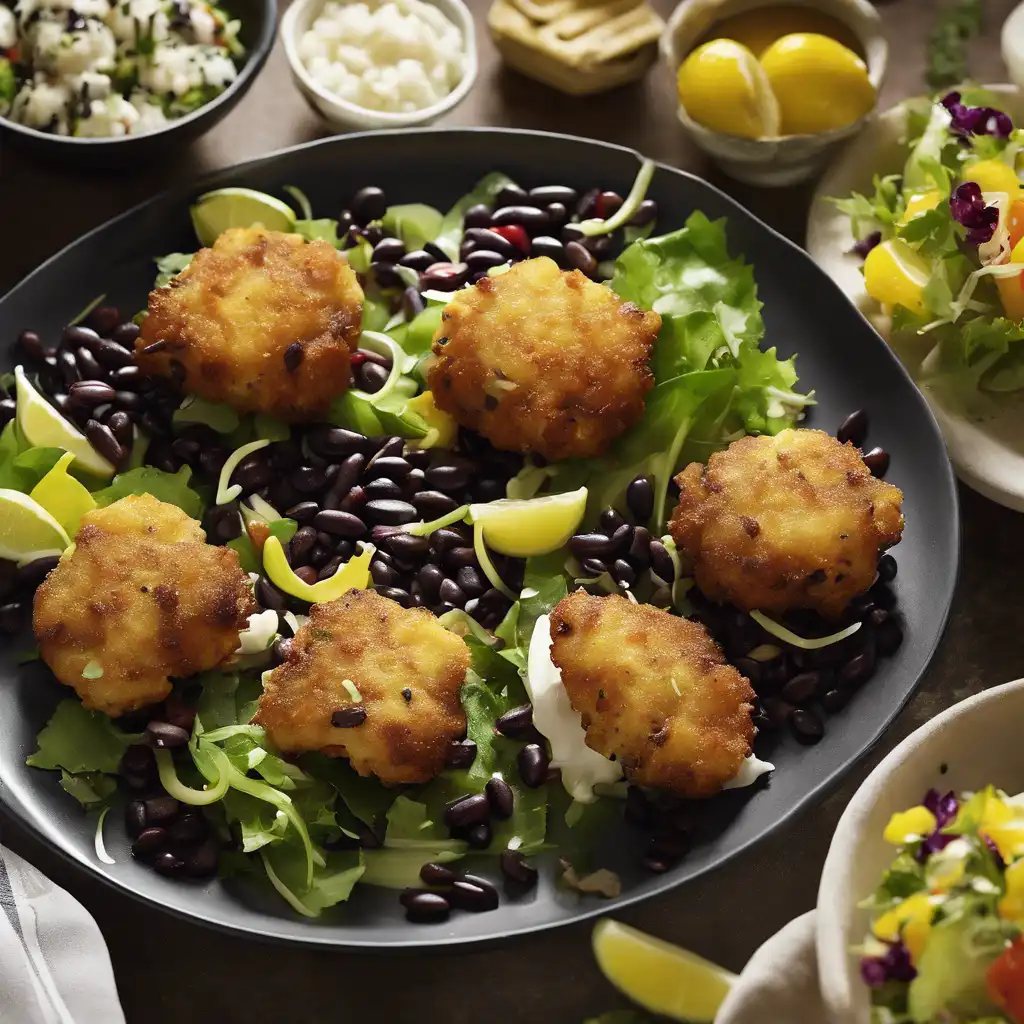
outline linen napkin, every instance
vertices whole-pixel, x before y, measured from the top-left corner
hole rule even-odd
[[[792,921],[758,949],[747,964],[716,1015],[715,1024],[826,1024],[826,1011],[820,995],[815,942],[815,913],[811,911]]]
[[[16,854],[0,846],[0,1021],[4,1024],[124,1024],[125,1019],[119,1003],[108,951],[96,922],[76,900]]]

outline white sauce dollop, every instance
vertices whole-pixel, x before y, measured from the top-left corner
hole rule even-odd
[[[560,769],[563,785],[572,798],[581,803],[589,803],[597,799],[592,789],[597,783],[611,784],[622,778],[621,765],[607,759],[586,745],[580,714],[573,709],[562,683],[559,668],[551,661],[550,650],[552,645],[549,616],[538,617],[532,634],[528,653],[527,672],[524,681],[533,706],[533,723],[551,745],[552,766]],[[763,775],[774,770],[775,766],[750,754],[743,762],[736,776],[723,785],[723,789],[743,788],[752,785]]]
[[[559,670],[550,657],[551,642],[549,616],[545,615],[538,618],[531,636],[525,684],[532,703],[534,724],[550,743],[552,754],[552,766],[561,769],[562,784],[573,799],[581,803],[592,803],[596,798],[592,788],[599,783],[613,784],[622,777],[621,765],[607,759],[586,745],[580,714],[573,709],[562,683]]]

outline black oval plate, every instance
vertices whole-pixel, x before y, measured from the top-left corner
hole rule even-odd
[[[0,670],[0,797],[15,814],[65,855],[111,884],[167,910],[212,925],[289,941],[341,946],[392,947],[483,941],[561,925],[657,894],[713,869],[752,845],[824,795],[866,754],[917,687],[942,635],[955,586],[960,553],[955,483],[939,431],[921,396],[886,346],[830,279],[803,252],[702,180],[668,167],[659,167],[649,193],[660,205],[660,229],[675,230],[695,208],[714,218],[727,216],[730,249],[754,265],[770,344],[786,355],[797,352],[801,386],[816,389],[819,402],[810,423],[833,432],[848,413],[864,406],[871,415],[870,441],[892,452],[890,479],[905,491],[906,536],[898,550],[897,593],[907,623],[905,642],[843,712],[831,719],[822,743],[806,748],[787,735],[767,750],[777,767],[768,784],[729,793],[706,804],[701,835],[690,855],[674,870],[655,877],[640,868],[641,835],[621,822],[603,830],[593,842],[593,864],[616,869],[623,881],[623,895],[613,902],[557,889],[551,862],[537,890],[488,914],[459,914],[443,925],[415,926],[405,922],[394,891],[358,887],[351,901],[312,922],[297,916],[275,895],[234,882],[174,883],[131,861],[120,823],[111,814],[105,841],[117,864],[101,864],[94,855],[94,824],[58,786],[56,774],[25,767],[36,735],[65,691],[39,663],[17,670],[10,656]],[[625,148],[569,137],[522,131],[457,129],[369,133],[313,143],[221,172],[199,185],[153,199],[90,233],[43,265],[0,302],[0,338],[11,339],[29,325],[54,340],[68,318],[101,292],[126,310],[141,308],[154,277],[153,256],[195,248],[187,207],[196,194],[214,186],[241,185],[280,194],[281,185],[294,184],[306,191],[318,215],[335,215],[356,189],[370,183],[383,186],[392,202],[426,202],[445,209],[488,171],[501,169],[526,186],[565,182],[583,190],[598,186],[626,193],[637,171],[639,156]]]

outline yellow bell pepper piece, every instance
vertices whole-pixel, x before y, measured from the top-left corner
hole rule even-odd
[[[927,893],[918,893],[909,897],[892,909],[886,912],[876,919],[872,926],[873,934],[879,939],[886,942],[895,942],[902,938],[912,958],[915,963],[922,953],[930,931],[933,911],[931,900]]]
[[[923,806],[916,806],[906,811],[893,814],[883,833],[884,840],[890,844],[900,846],[932,833],[937,825],[937,820],[932,812]]]
[[[454,446],[458,431],[458,424],[454,417],[437,407],[431,391],[427,390],[411,400],[406,405],[407,410],[421,417],[428,424],[428,432],[423,438],[409,441],[409,447],[418,449],[447,448]]]
[[[1004,877],[1006,888],[1006,893],[1000,901],[997,908],[999,916],[1005,919],[1024,924],[1024,860],[1018,860],[1006,869]]]
[[[54,517],[72,539],[78,531],[81,519],[85,513],[95,509],[97,505],[92,495],[84,485],[67,472],[75,457],[74,453],[66,452],[32,489],[29,496]]]
[[[333,576],[313,584],[308,584],[297,576],[288,564],[280,539],[272,535],[266,538],[263,548],[263,565],[269,579],[280,589],[291,596],[312,603],[324,603],[337,599],[351,589],[365,590],[370,580],[369,565],[375,549],[367,544],[361,554],[355,556],[337,570]]]
[[[1008,192],[1012,199],[1020,192],[1021,182],[1014,169],[1002,161],[993,159],[980,161],[965,168],[963,176],[965,180],[973,181],[978,184],[983,192]]]
[[[942,195],[936,188],[922,192],[914,193],[908,198],[905,211],[899,222],[899,226],[904,226],[916,217],[937,208],[942,199]]]
[[[999,277],[995,278],[1002,306],[1006,317],[1016,322],[1024,321],[1024,268],[1018,276]],[[1010,262],[1016,264],[1024,264],[1024,238],[1022,238],[1011,251]]]

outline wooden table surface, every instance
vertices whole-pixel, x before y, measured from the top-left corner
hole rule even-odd
[[[210,932],[138,904],[72,869],[13,822],[2,821],[2,841],[31,860],[83,902],[98,920],[108,942],[128,1022],[159,1024],[194,1020],[275,1024],[351,1021],[468,1024],[488,1015],[503,1022],[572,1024],[622,1003],[596,970],[589,951],[589,924],[515,942],[495,950],[372,956],[285,948]],[[738,970],[759,944],[794,916],[814,906],[818,876],[835,824],[855,788],[886,750],[940,710],[980,690],[1024,674],[1019,637],[1020,567],[1024,562],[1024,520],[962,488],[963,567],[950,628],[920,692],[879,747],[838,792],[753,852],[685,888],[617,916]],[[120,176],[80,174],[74,167],[42,167],[9,152],[0,153],[0,224],[7,228],[0,251],[0,292],[87,229],[174,182],[324,135],[324,129],[295,91],[278,45],[251,91],[223,123],[174,162]],[[799,240],[806,211],[807,188],[767,192],[736,185],[709,168],[676,126],[672,79],[657,66],[644,82],[608,95],[578,100],[564,97],[504,69],[485,32],[485,0],[469,0],[478,17],[482,70],[475,92],[445,123],[525,127],[573,133],[634,146],[645,154],[709,177],[775,226]],[[924,38],[935,14],[936,0],[894,0],[880,6],[892,49],[883,103],[923,90]],[[986,0],[987,29],[975,48],[975,71],[988,81],[1006,77],[998,57],[998,28],[1016,0]],[[653,0],[660,13],[669,14],[673,0]]]

